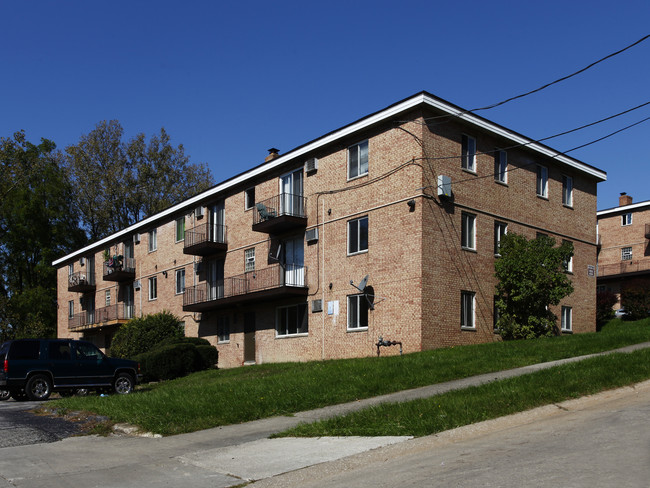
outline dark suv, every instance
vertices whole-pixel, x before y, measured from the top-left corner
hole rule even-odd
[[[78,389],[92,389],[100,391],[112,390],[120,394],[130,393],[141,378],[138,362],[108,357],[92,343],[68,339],[21,339],[5,342],[0,347],[0,399],[6,398],[7,393],[17,400],[46,400],[52,392],[56,391],[63,395],[70,395]]]

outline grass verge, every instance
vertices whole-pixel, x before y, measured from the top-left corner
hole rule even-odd
[[[199,372],[177,380],[148,385],[131,395],[73,397],[55,401],[53,407],[62,410],[87,411],[108,417],[114,422],[125,422],[139,426],[143,430],[166,435],[171,435],[280,415],[287,415],[297,412],[500,370],[510,369],[526,365],[609,350],[631,344],[650,341],[650,318],[637,322],[612,321],[598,333],[569,335],[528,341],[501,342],[441,349],[399,356],[295,363],[270,364],[225,370]]]
[[[645,349],[629,354],[615,354],[589,359],[510,379],[450,392],[425,399],[401,403],[380,405],[339,417],[309,424],[303,424],[274,436],[280,437],[361,436],[424,436],[466,425],[507,415],[554,403],[636,383],[650,378],[650,350]]]

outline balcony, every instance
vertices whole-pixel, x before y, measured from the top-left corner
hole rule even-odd
[[[597,275],[599,277],[607,277],[631,274],[641,274],[650,272],[650,259],[646,259],[642,260],[635,260],[623,261],[619,263],[599,265]]]
[[[69,331],[79,331],[87,329],[104,327],[106,326],[122,324],[133,318],[135,310],[133,305],[129,305],[121,303],[97,309],[93,311],[85,311],[77,314],[69,318]]]
[[[125,258],[119,254],[118,256],[114,256],[103,263],[103,279],[106,281],[122,282],[129,281],[133,281],[135,278],[135,258]]]
[[[68,291],[75,292],[79,292],[83,293],[95,290],[96,287],[95,282],[94,272],[87,272],[81,271],[72,274],[68,276]]]
[[[296,228],[303,228],[307,226],[306,207],[306,198],[301,195],[287,194],[285,193],[257,203],[254,208],[252,230],[269,234],[280,234]]]
[[[198,312],[223,308],[236,304],[238,305],[253,301],[258,302],[294,296],[306,296],[308,292],[307,277],[307,267],[300,265],[287,265],[283,267],[278,264],[225,279],[214,284],[204,283],[186,288],[183,297],[183,311]]]
[[[206,223],[185,231],[185,236],[183,252],[185,254],[201,256],[208,256],[225,253],[227,250],[226,230],[226,225],[221,225]]]

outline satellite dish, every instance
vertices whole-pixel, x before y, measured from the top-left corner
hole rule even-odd
[[[366,275],[359,284],[358,288],[363,291],[366,287],[369,277],[369,275]]]

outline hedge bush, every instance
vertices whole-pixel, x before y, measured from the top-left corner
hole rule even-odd
[[[152,381],[167,380],[181,377],[193,372],[213,368],[218,360],[218,350],[204,339],[198,346],[194,344],[197,338],[186,338],[179,342],[164,344],[150,351],[134,357],[140,364],[145,381]]]
[[[132,319],[118,329],[113,338],[111,346],[111,355],[121,358],[130,358],[154,349],[162,342],[168,340],[177,340],[183,338],[183,333],[180,327],[180,320],[174,315],[166,310],[162,312]]]

